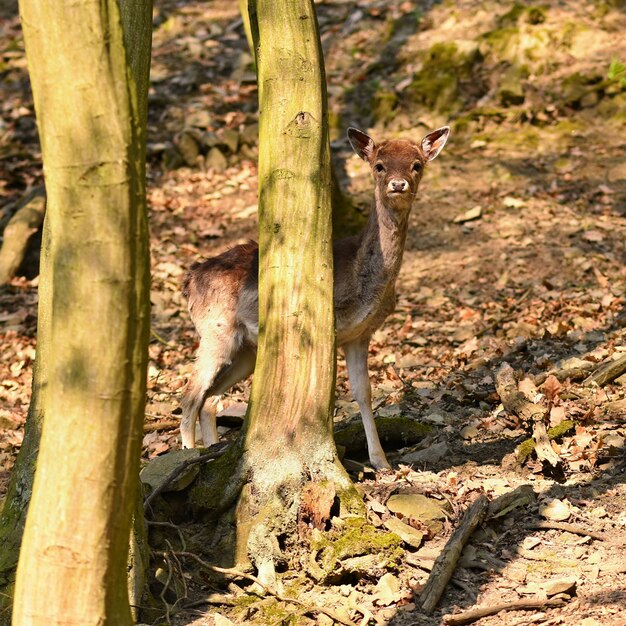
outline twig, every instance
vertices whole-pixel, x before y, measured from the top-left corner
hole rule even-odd
[[[172,343],[165,339],[151,327],[150,332],[153,337],[160,343],[168,347],[173,347]]]
[[[308,604],[300,600],[284,596],[274,591],[263,583],[255,576],[241,571],[234,568],[224,568],[210,564],[191,552],[176,552],[178,556],[188,557],[193,559],[203,567],[209,570],[226,575],[245,579],[258,585],[268,594],[274,597],[281,602],[288,602],[304,608],[307,613],[321,613],[326,615],[337,622],[349,626],[357,626],[350,620],[343,618],[327,608]]]
[[[175,468],[164,480],[158,487],[153,490],[145,500],[144,505],[144,512],[147,512],[151,504],[157,496],[161,494],[167,486],[177,479],[187,468],[193,465],[215,459],[222,455],[228,445],[225,441],[210,447],[217,448],[216,450],[185,461]]]
[[[474,608],[458,614],[444,616],[445,623],[449,626],[459,626],[464,624],[468,624],[484,617],[494,615],[504,611],[525,610],[530,610],[540,608],[562,606],[565,602],[563,598],[557,597],[548,599],[544,598],[535,598],[525,599],[488,606]]]
[[[625,355],[616,360],[602,365],[595,370],[583,383],[586,386],[596,385],[602,387],[612,382],[624,373],[626,372],[626,355]]]
[[[488,501],[486,496],[482,495],[471,504],[466,511],[459,526],[450,538],[444,549],[436,559],[426,584],[420,596],[420,600],[425,613],[432,613],[444,591],[447,584],[452,577],[457,562],[464,547],[474,530],[482,521],[487,513]]]
[[[582,536],[587,536],[593,539],[604,541],[608,541],[609,539],[605,533],[585,529],[579,526],[563,522],[545,521],[539,521],[537,522],[527,524],[527,527],[531,529],[546,530],[559,530]]]
[[[156,431],[168,430],[172,430],[179,427],[180,423],[180,420],[167,420],[169,421],[164,421],[148,423],[145,423],[143,427],[143,432],[148,433]],[[145,414],[149,416],[149,414]]]

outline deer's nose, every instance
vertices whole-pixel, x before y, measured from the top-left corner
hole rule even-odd
[[[408,190],[408,184],[406,180],[402,179],[391,179],[388,184],[388,192],[395,193],[402,193]]]

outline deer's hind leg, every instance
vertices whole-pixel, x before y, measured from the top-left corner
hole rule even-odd
[[[234,315],[226,317],[205,319],[197,326],[201,337],[193,372],[181,403],[183,413],[180,428],[183,448],[195,448],[195,424],[200,419],[203,442],[207,446],[218,442],[218,438],[215,418],[217,399],[213,398],[206,411],[202,411],[206,401],[211,396],[219,396],[213,390],[216,382],[224,372],[231,368],[242,348],[242,338],[237,329]]]

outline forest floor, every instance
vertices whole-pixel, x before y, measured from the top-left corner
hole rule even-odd
[[[356,623],[437,625],[450,613],[531,598],[539,602],[533,610],[503,612],[474,622],[483,625],[560,624],[587,626],[626,624],[626,486],[624,482],[626,427],[626,375],[603,385],[587,386],[584,380],[600,366],[626,357],[626,87],[623,2],[548,1],[515,5],[487,0],[405,3],[386,0],[332,1],[317,4],[328,78],[334,156],[343,185],[366,211],[372,187],[366,165],[350,153],[344,130],[356,125],[378,138],[405,136],[417,139],[442,124],[452,125],[451,140],[425,175],[411,218],[396,311],[372,339],[369,366],[379,420],[403,416],[431,426],[428,437],[386,449],[394,470],[377,474],[352,463],[353,475],[363,493],[371,523],[381,528],[400,518],[417,533],[407,538],[397,562],[340,574],[323,584],[292,568],[285,574],[285,594],[307,605],[245,596],[236,584],[223,604],[178,605],[170,618],[174,624],[285,623],[335,623],[309,607],[323,606]],[[152,268],[152,334],[143,456],[146,461],[178,447],[179,396],[189,375],[197,339],[180,292],[183,272],[194,262],[256,236],[256,85],[236,3],[156,0],[148,153]],[[0,499],[4,494],[26,420],[35,348],[37,293],[36,242],[22,273],[0,292]],[[0,20],[0,228],[28,188],[42,184],[40,156],[18,20]],[[433,563],[469,505],[481,493],[493,499],[526,484],[533,491],[475,531],[435,612],[426,616],[418,599]],[[568,425],[550,444],[560,463],[553,471],[533,455],[517,460],[515,449],[531,435],[533,425],[503,407],[495,376],[505,362],[514,368],[522,393],[544,408],[550,427]],[[223,399],[220,433],[232,438],[244,409],[250,383],[244,383]],[[344,361],[339,357],[336,421],[351,420],[359,412],[349,392]],[[206,599],[208,592],[190,561],[186,578],[192,600]],[[439,512],[426,521],[411,509],[424,494]],[[398,496],[405,496],[406,511],[398,507]]]

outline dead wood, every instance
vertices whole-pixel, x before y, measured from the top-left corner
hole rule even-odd
[[[45,199],[43,187],[38,187],[25,197],[18,207],[16,212],[11,218],[4,229],[2,246],[0,250],[0,285],[6,284],[13,278],[24,259],[29,239],[41,226],[45,212]]]
[[[448,541],[444,549],[436,559],[426,584],[420,595],[420,601],[425,612],[430,614],[436,606],[453,574],[462,551],[474,530],[482,522],[486,515],[488,506],[488,500],[486,496],[482,495],[468,507],[458,527]]]
[[[504,362],[496,374],[496,388],[505,409],[519,417],[525,422],[533,424],[533,437],[535,441],[535,451],[539,460],[545,461],[555,468],[561,465],[561,460],[551,446],[546,430],[545,419],[547,412],[545,408],[532,402],[519,390],[513,369],[508,363]]]
[[[173,482],[184,473],[187,468],[193,465],[213,460],[223,455],[228,447],[228,443],[223,442],[211,447],[215,449],[207,453],[183,462],[178,466],[165,478],[161,484],[150,493],[144,502],[144,513],[150,509],[151,504],[155,499],[159,495]]]
[[[179,427],[180,423],[180,419],[175,420],[165,420],[154,422],[148,423],[144,423],[143,430],[144,433],[148,433],[156,431],[174,430]]]
[[[473,608],[464,612],[453,615],[449,615],[444,618],[445,622],[448,626],[458,626],[464,624],[468,624],[487,616],[495,615],[503,611],[524,610],[531,610],[541,608],[555,607],[562,606],[565,602],[564,597],[555,597],[550,599],[542,598],[531,598],[493,605]]]
[[[607,535],[601,532],[586,529],[576,525],[562,522],[548,521],[539,521],[537,522],[527,524],[527,527],[531,529],[544,530],[559,530],[582,536],[587,536],[593,539],[604,541],[608,541]]]
[[[486,519],[501,517],[505,515],[512,510],[519,507],[534,503],[536,500],[536,496],[531,485],[521,485],[515,489],[498,497],[489,503]]]
[[[576,367],[564,368],[548,372],[544,372],[535,376],[534,377],[534,383],[538,386],[543,384],[549,375],[556,377],[559,382],[562,382],[569,379],[571,381],[579,381],[584,379],[589,376],[589,373],[593,366],[593,364],[589,361],[589,367],[578,366]]]
[[[585,387],[595,385],[602,387],[612,382],[626,372],[626,354],[618,359],[609,363],[602,364],[584,382]]]

